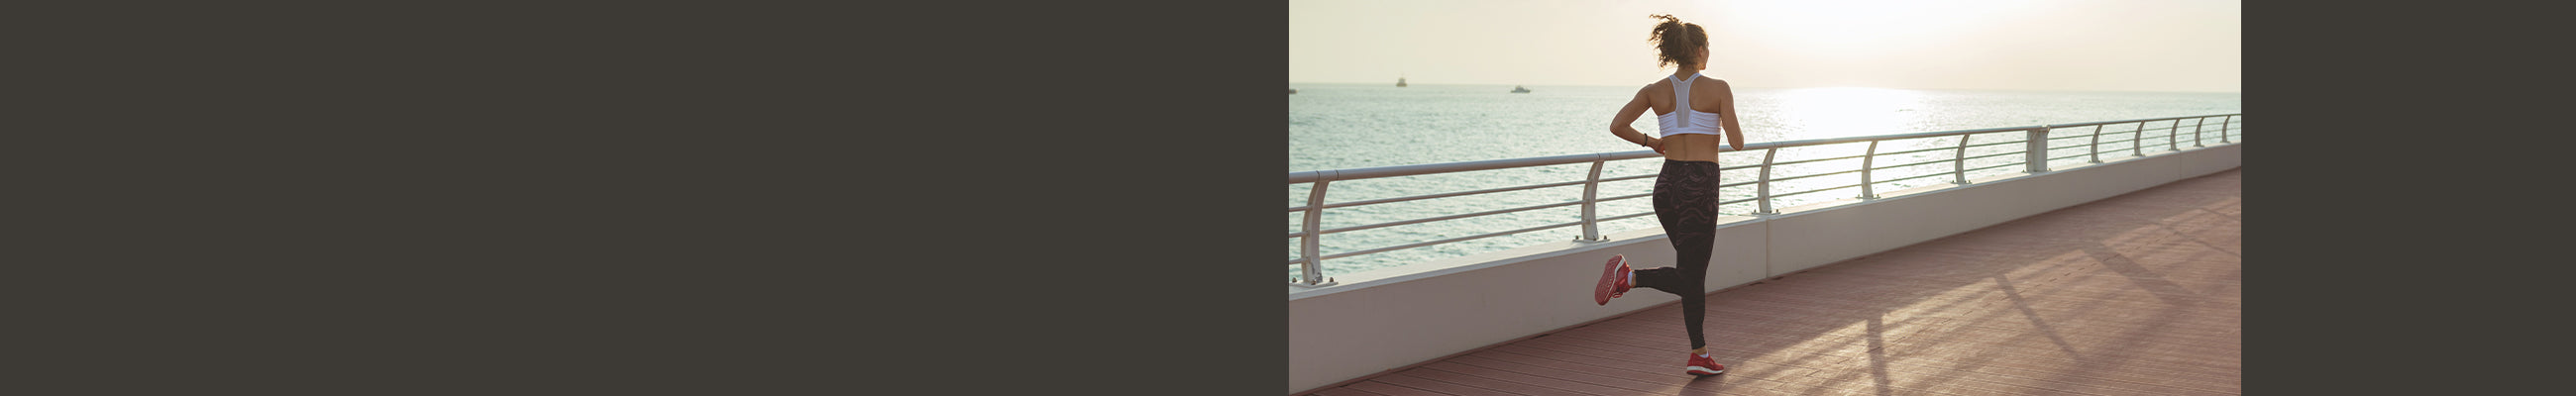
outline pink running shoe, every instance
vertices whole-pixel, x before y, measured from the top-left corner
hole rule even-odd
[[[1701,376],[1723,374],[1726,370],[1726,366],[1715,363],[1712,358],[1691,354],[1687,365],[1684,371],[1688,374]]]
[[[1632,288],[1628,277],[1631,270],[1625,263],[1624,255],[1615,255],[1605,263],[1603,273],[1599,279],[1594,294],[1595,305],[1605,305],[1610,299],[1619,297]]]

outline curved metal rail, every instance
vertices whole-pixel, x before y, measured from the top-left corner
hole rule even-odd
[[[1288,184],[1312,184],[1304,205],[1287,207],[1289,213],[1303,212],[1301,230],[1287,235],[1300,241],[1299,255],[1287,264],[1300,266],[1301,279],[1291,281],[1291,285],[1322,286],[1334,283],[1321,273],[1324,260],[1567,227],[1581,227],[1580,241],[1603,242],[1598,226],[1603,222],[1650,215],[1652,211],[1602,217],[1596,211],[1600,202],[1649,197],[1650,192],[1600,198],[1600,183],[1655,177],[1651,174],[1602,178],[1603,165],[1612,161],[1661,158],[1651,150],[1332,170],[1289,172]],[[2159,138],[2165,151],[2179,151],[2186,136],[2192,147],[2204,147],[2206,139],[2214,137],[2219,145],[2241,141],[2242,113],[2090,122],[1754,143],[1739,151],[1762,151],[1762,164],[1723,167],[1719,170],[1760,169],[1758,180],[1718,186],[1756,185],[1756,197],[1720,202],[1720,206],[1755,201],[1757,216],[1777,214],[1773,202],[1780,197],[1860,187],[1859,200],[1877,199],[1875,186],[1891,182],[1947,175],[1953,184],[1969,184],[1968,173],[2022,164],[2025,173],[2047,173],[2050,161],[2084,158],[2090,163],[2100,163],[2104,145],[2126,143],[2129,156],[2144,156],[2150,140]],[[1337,203],[1326,201],[1329,184],[1342,181],[1574,164],[1590,163],[1590,170],[1585,180],[1537,184]],[[1320,251],[1322,236],[1335,233],[1511,213],[1580,205],[1579,220],[1512,230],[1327,254]],[[1584,186],[1580,198],[1565,202],[1420,218],[1323,230],[1321,217],[1327,209],[1578,185]],[[1868,142],[1867,150],[1861,155],[1777,161],[1782,149]],[[1861,183],[1777,193],[1771,190],[1775,182],[1860,172]],[[1860,158],[1861,164],[1854,169],[1775,178],[1773,169],[1785,165],[1819,163]],[[1879,153],[1882,142],[1949,137],[1961,136],[1955,146]],[[1948,162],[1950,171],[1883,180],[1873,178],[1877,170],[1939,164]],[[1932,153],[1949,150],[1951,159],[1877,166],[1877,157],[1904,154]],[[1966,161],[2020,155],[2019,162],[1969,168]],[[1968,156],[1969,148],[2017,145],[2018,151]],[[1974,135],[2018,135],[2020,140],[1970,144]],[[2050,157],[2051,152],[2084,149],[2081,154]],[[2060,129],[2084,133],[2052,137]],[[2116,139],[2125,132],[2127,139],[2102,141],[2106,132]],[[2072,144],[2059,141],[2085,139]]]

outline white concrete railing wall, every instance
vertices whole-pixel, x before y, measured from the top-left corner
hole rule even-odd
[[[1651,290],[1636,290],[1604,307],[1593,305],[1589,294],[1603,261],[1615,254],[1626,254],[1637,268],[1668,266],[1674,258],[1670,243],[1659,228],[1612,234],[1607,242],[1560,242],[1341,276],[1339,285],[1310,289],[1289,287],[1289,393],[1296,393],[1495,344],[1676,301],[1677,297]],[[1758,217],[1725,216],[1720,219],[1706,288],[1711,292],[2184,179],[2241,167],[2241,142],[2161,153],[2033,174],[2016,174],[1976,180],[1969,185],[1932,187],[1883,193],[1881,199],[1784,209],[1782,214]]]

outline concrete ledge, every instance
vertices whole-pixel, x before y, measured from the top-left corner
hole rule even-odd
[[[1604,306],[1591,305],[1590,293],[1604,259],[1622,253],[1638,268],[1669,266],[1674,257],[1670,242],[1659,228],[1611,234],[1606,242],[1557,242],[1337,277],[1340,285],[1312,289],[1289,287],[1289,392],[1296,393],[1420,363],[1432,359],[1676,301],[1678,297],[1651,290],[1637,290]],[[1845,201],[1789,208],[1776,216],[1720,218],[1706,291],[1722,290],[1770,277],[1837,262],[2184,179],[2241,167],[2241,143],[2158,153],[2036,174],[2018,174],[1974,180],[1969,185],[1929,187],[1884,193],[1880,199]]]

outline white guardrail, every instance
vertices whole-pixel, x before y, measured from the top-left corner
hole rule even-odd
[[[1565,227],[1581,227],[1581,241],[1602,241],[1598,223],[1650,215],[1651,211],[1600,217],[1595,210],[1600,202],[1649,197],[1651,192],[1600,198],[1600,183],[1656,177],[1653,173],[1605,178],[1601,174],[1606,162],[1662,157],[1650,150],[1385,167],[1289,172],[1289,185],[1311,183],[1305,205],[1288,207],[1290,213],[1303,212],[1301,230],[1287,235],[1300,241],[1298,255],[1287,263],[1299,267],[1301,276],[1289,283],[1294,286],[1315,287],[1335,284],[1322,274],[1325,260],[1416,248]],[[2183,137],[2190,137],[2194,148],[2213,138],[2223,145],[2241,137],[2241,113],[1881,135],[1747,144],[1741,151],[1763,151],[1761,164],[1723,167],[1719,170],[1759,169],[1757,180],[1726,184],[1717,187],[1756,186],[1754,197],[1724,201],[1720,205],[1755,202],[1754,215],[1776,214],[1772,204],[1780,197],[1860,187],[1859,199],[1874,199],[1876,185],[1920,178],[1950,176],[1952,184],[1969,184],[1969,172],[2019,165],[2028,173],[2048,172],[2049,161],[2082,158],[2100,164],[2105,144],[2128,143],[2126,153],[2115,151],[2111,155],[2144,156],[2151,139],[2161,138],[2165,151],[2178,151]],[[1339,181],[1587,163],[1592,164],[1586,180],[1332,203],[1326,199],[1329,183]],[[1467,236],[1332,253],[1320,252],[1322,237],[1334,233],[1493,215],[1580,205],[1580,218],[1575,221]],[[1557,203],[1327,229],[1320,228],[1329,209],[1567,186],[1584,185],[1580,199]],[[1777,158],[1784,148],[1869,142],[1867,151],[1860,155],[1786,160]],[[1861,183],[1778,193],[1771,191],[1776,182],[1859,172]],[[1859,168],[1774,178],[1774,167],[1861,158]],[[1954,146],[1879,153],[1882,142],[1946,137],[1963,135]],[[1872,178],[1877,170],[1949,163],[1949,171],[1882,180]],[[1949,151],[1947,159],[1892,165],[1875,165],[1879,156]],[[1968,169],[1968,160],[2017,156],[2019,161]],[[1969,144],[1973,135],[2018,134],[2019,140]],[[2015,145],[2015,149],[1972,156],[1969,148]],[[2080,153],[2051,157],[2053,153],[2080,149]],[[2106,133],[2119,140],[2102,141]],[[2059,131],[2080,132],[2055,136]],[[2126,126],[2106,131],[2108,126]]]

